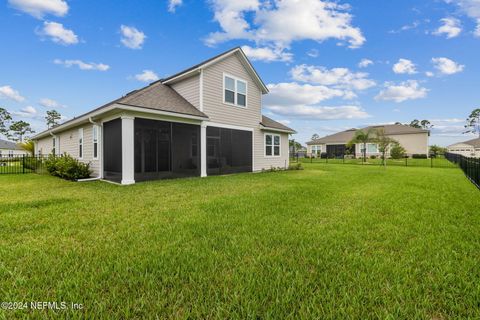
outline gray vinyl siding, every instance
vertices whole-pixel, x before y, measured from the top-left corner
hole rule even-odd
[[[57,155],[66,153],[78,159],[79,154],[79,146],[78,142],[79,136],[79,128],[83,128],[84,132],[83,133],[84,138],[83,141],[83,159],[79,159],[81,161],[85,163],[90,163],[90,168],[92,171],[92,177],[98,176],[100,172],[100,154],[102,146],[101,130],[100,130],[98,150],[99,154],[99,160],[93,160],[93,124],[88,124],[64,131],[56,135],[60,140],[60,148],[56,150]],[[52,142],[53,137],[52,136],[41,139],[38,140],[36,154],[40,150],[43,155],[51,154],[53,145]]]
[[[195,75],[177,83],[170,86],[182,96],[189,102],[198,109],[200,108],[199,101],[199,75]]]
[[[269,169],[272,167],[279,167],[283,168],[288,167],[289,163],[288,135],[289,134],[284,133],[272,132],[268,132],[258,129],[254,130],[254,171],[259,171],[263,169]],[[281,136],[281,140],[280,157],[269,157],[265,156],[265,145],[264,138],[265,133],[279,134]]]
[[[260,90],[236,55],[232,55],[206,68],[203,73],[203,103],[204,101],[203,111],[211,120],[209,121],[252,128],[257,127],[261,120],[261,90]],[[247,81],[247,107],[245,108],[224,104],[223,99],[223,74],[225,73]]]
[[[203,74],[203,111],[209,118],[211,122],[249,128],[253,129],[253,151],[254,155],[253,164],[253,170],[256,171],[273,167],[283,167],[288,166],[289,157],[288,152],[288,134],[281,133],[281,157],[266,157],[264,154],[265,150],[264,139],[264,131],[260,129],[262,105],[262,92],[236,55],[232,55],[204,69]],[[243,80],[247,81],[247,108],[233,106],[224,103],[224,94],[223,89],[224,74],[230,75]],[[175,90],[196,107],[199,108],[199,99],[200,93],[199,86],[200,76],[196,75],[171,86]]]

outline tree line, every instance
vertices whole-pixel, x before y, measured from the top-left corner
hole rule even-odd
[[[0,107],[0,135],[6,136],[7,138],[16,142],[22,142],[31,134],[35,133],[30,124],[23,120],[15,120],[11,113],[4,108]],[[46,124],[48,129],[52,128],[57,125],[58,125],[61,118],[61,114],[55,110],[50,110],[46,112],[45,118]]]

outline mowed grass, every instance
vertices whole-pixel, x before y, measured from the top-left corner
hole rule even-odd
[[[34,318],[147,319],[151,318],[192,319],[455,319],[480,319],[480,193],[458,169],[452,169],[306,164],[306,170],[150,182],[124,187],[101,182],[75,183],[38,175],[0,175],[0,301],[60,301],[83,304],[83,310],[44,311],[22,310],[0,310],[0,318]]]

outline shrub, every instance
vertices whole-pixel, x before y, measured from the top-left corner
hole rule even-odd
[[[322,152],[320,156],[321,159],[326,159],[327,157],[327,153],[323,152]]]
[[[398,143],[393,146],[392,147],[390,151],[390,155],[392,159],[400,159],[404,158],[406,150],[399,144]]]
[[[300,163],[296,163],[298,164],[290,164],[288,168],[288,170],[303,170],[302,164]]]
[[[378,157],[376,155],[372,155],[371,154],[370,159],[375,159]]]
[[[89,164],[85,164],[70,156],[70,155],[65,154],[59,157],[53,155],[49,155],[48,159],[44,162],[48,172],[52,175],[68,180],[75,180],[82,179],[90,177],[91,172]]]
[[[428,154],[412,154],[412,158],[415,159],[426,159],[428,158],[427,155]]]

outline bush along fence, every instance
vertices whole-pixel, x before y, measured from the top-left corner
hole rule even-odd
[[[296,162],[305,163],[343,164],[368,165],[375,165],[380,166],[384,164],[382,158],[375,156],[368,156],[365,160],[361,157],[354,158],[348,156],[331,158],[333,157],[327,157],[325,153],[320,156],[302,156],[298,154],[290,154],[290,161],[294,163]],[[417,157],[396,159],[388,158],[386,160],[386,166],[422,167],[441,168],[458,168],[457,164],[448,160],[444,157],[432,157],[428,158],[422,155]]]
[[[449,161],[459,166],[463,171],[470,181],[475,184],[480,189],[480,159],[478,158],[467,157],[462,155],[450,153],[446,153],[445,156]]]
[[[46,156],[14,155],[10,155],[6,157],[0,157],[0,174],[15,174],[38,173],[42,173],[46,172],[45,167],[45,161],[47,158]]]

